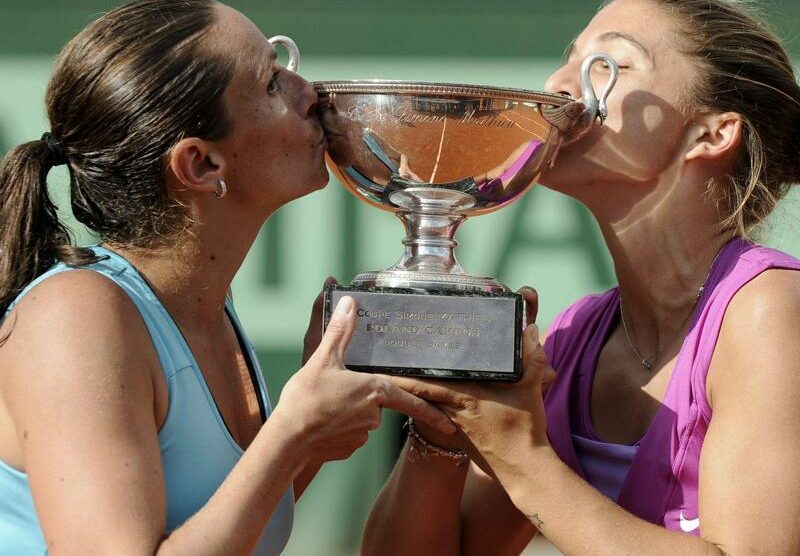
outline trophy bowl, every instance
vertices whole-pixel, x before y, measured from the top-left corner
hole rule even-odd
[[[582,68],[582,98],[518,89],[468,85],[376,80],[314,82],[330,146],[327,163],[340,182],[361,201],[398,215],[406,230],[403,255],[391,268],[358,274],[348,286],[333,285],[326,294],[326,323],[332,306],[345,294],[355,297],[359,305],[359,321],[344,362],[355,370],[456,378],[514,380],[520,376],[521,335],[525,310],[520,296],[492,277],[469,275],[456,260],[454,232],[465,219],[498,210],[516,201],[535,184],[544,169],[555,162],[559,148],[584,136],[606,113],[606,100],[617,79],[617,64],[605,53],[587,57]],[[611,69],[609,82],[598,99],[591,80],[591,68],[600,61]]]

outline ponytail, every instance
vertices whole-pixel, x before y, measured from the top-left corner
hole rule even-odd
[[[10,305],[23,288],[59,260],[75,265],[87,264],[95,260],[90,251],[73,247],[68,230],[58,220],[56,207],[50,198],[47,187],[47,176],[51,167],[67,160],[60,160],[52,142],[48,143],[48,136],[42,139],[24,144],[11,151],[5,158],[0,169],[0,321]]]
[[[184,205],[171,194],[165,179],[165,160],[176,142],[184,136],[213,140],[226,136],[232,127],[222,96],[234,77],[238,60],[217,48],[217,3],[212,0],[134,0],[121,5],[87,26],[62,50],[47,89],[46,103],[50,132],[10,152],[0,167],[0,320],[22,289],[58,261],[77,267],[97,261],[91,250],[72,247],[68,230],[57,219],[57,209],[47,193],[47,173],[55,166],[66,163],[70,177],[70,202],[73,216],[112,245],[145,248],[177,240],[192,223]]]

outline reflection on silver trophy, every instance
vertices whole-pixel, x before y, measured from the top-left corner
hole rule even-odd
[[[525,315],[521,296],[493,278],[468,274],[455,258],[455,231],[466,218],[492,212],[517,200],[536,182],[545,166],[554,163],[560,146],[581,139],[606,113],[606,101],[619,73],[615,61],[603,53],[585,59],[582,69],[582,97],[579,101],[564,95],[495,87],[377,80],[315,82],[331,146],[328,163],[342,184],[361,200],[380,209],[394,212],[405,225],[404,253],[398,262],[388,269],[358,274],[349,286],[332,286],[327,293],[326,309],[328,313],[342,295],[352,295],[359,304],[359,321],[345,359],[348,367],[355,370],[452,378],[516,380],[521,374],[521,333]],[[610,66],[610,78],[598,99],[589,74],[598,61]]]

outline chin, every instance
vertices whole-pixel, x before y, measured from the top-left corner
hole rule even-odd
[[[288,198],[281,204],[284,205],[296,201],[324,188],[325,188],[329,180],[327,172],[325,172],[321,175],[318,175],[297,181],[294,187],[290,188]]]
[[[560,168],[556,167],[544,172],[539,178],[538,183],[549,189],[557,191],[562,191],[575,188],[577,184],[585,179],[585,175],[570,171],[566,168]]]
[[[315,185],[313,190],[315,191],[323,189],[327,186],[330,180],[330,176],[328,172],[327,167],[323,166],[322,171],[319,178],[314,182]]]
[[[298,183],[303,183],[302,189],[298,189],[296,199],[304,197],[315,192],[324,189],[327,185],[330,179],[326,171],[322,174]]]
[[[540,183],[540,185],[549,190],[580,200],[580,190],[574,186],[568,185],[563,185],[559,183],[547,182],[549,183]]]
[[[587,174],[587,172],[574,172],[565,168],[560,171],[554,169],[543,174],[538,181],[539,184],[548,189],[565,195],[578,201],[583,202],[592,189],[595,183]]]

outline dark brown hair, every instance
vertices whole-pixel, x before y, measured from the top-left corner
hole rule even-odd
[[[742,115],[744,126],[744,144],[733,172],[726,183],[713,184],[727,201],[722,208],[724,228],[733,229],[741,236],[749,237],[753,231],[772,211],[791,185],[800,181],[800,92],[789,57],[780,39],[766,24],[758,19],[743,0],[652,0],[675,17],[681,30],[679,47],[699,65],[701,77],[692,92],[691,109],[719,112],[734,112]]]
[[[168,153],[178,140],[189,135],[212,140],[225,135],[230,127],[221,96],[233,77],[235,61],[216,50],[208,38],[216,23],[215,1],[209,0],[136,0],[109,12],[85,28],[60,53],[45,99],[53,137],[58,141],[69,170],[72,210],[76,218],[112,244],[145,247],[173,238],[188,226],[184,208],[168,194],[164,178]],[[72,246],[67,229],[59,222],[47,189],[47,173],[60,159],[45,139],[26,143],[10,151],[0,169],[0,317],[23,287],[59,260],[75,266],[93,261],[92,252]]]

